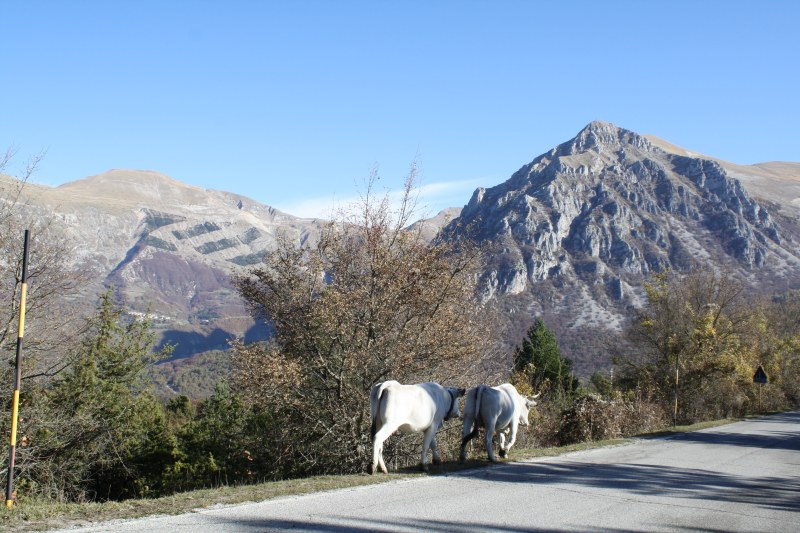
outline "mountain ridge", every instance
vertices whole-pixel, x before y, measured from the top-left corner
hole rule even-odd
[[[772,288],[795,286],[800,263],[795,249],[800,236],[800,163],[770,162],[744,166],[700,156],[654,137],[619,128],[610,122],[592,121],[575,135],[524,165],[501,184],[477,189],[463,208],[451,208],[415,225],[430,239],[446,224],[444,236],[470,226],[479,240],[499,242],[499,251],[482,276],[484,299],[497,299],[520,324],[539,315],[551,321],[579,371],[585,371],[591,362],[578,352],[588,333],[621,329],[628,309],[643,304],[642,283],[647,276],[667,268],[683,270],[701,262],[731,268],[750,283]],[[177,355],[186,356],[213,348],[225,348],[228,337],[265,338],[269,329],[254,322],[229,282],[231,272],[257,264],[282,234],[299,244],[311,242],[326,220],[296,217],[238,194],[188,185],[158,172],[116,169],[54,187],[29,183],[24,187],[32,208],[53,219],[75,250],[74,265],[92,272],[92,280],[84,289],[84,297],[91,302],[108,283],[118,287],[123,303],[135,312],[150,311],[160,317],[156,324],[162,339],[180,343]]]
[[[734,177],[742,182],[752,194],[776,205],[789,212],[790,216],[800,216],[800,162],[776,161],[770,161],[744,165],[697,153],[678,146],[652,135],[644,135],[651,143],[669,153],[716,161]]]
[[[720,161],[668,152],[646,137],[606,122],[594,121],[572,138],[535,158],[502,183],[489,188],[478,188],[459,216],[443,229],[445,236],[457,237],[465,233],[483,243],[493,243],[499,250],[482,278],[483,298],[508,300],[507,309],[531,316],[549,316],[561,340],[577,336],[579,329],[618,330],[624,325],[629,309],[644,303],[643,282],[654,273],[669,270],[686,271],[704,263],[730,270],[761,291],[760,286],[798,288],[800,260],[796,244],[800,238],[792,197],[783,190],[772,194],[771,201],[758,200]],[[782,178],[781,185],[791,184],[796,180]],[[796,168],[791,164],[783,164],[780,170]],[[764,181],[754,191],[763,193]],[[754,176],[753,183],[764,177]]]

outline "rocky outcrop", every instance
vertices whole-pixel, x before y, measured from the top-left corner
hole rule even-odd
[[[603,122],[593,122],[570,141],[555,148],[522,168],[505,183],[489,189],[478,189],[448,231],[458,227],[478,228],[477,237],[482,240],[501,239],[512,244],[522,259],[529,282],[547,279],[552,268],[570,258],[585,256],[595,258],[613,270],[634,274],[644,274],[669,268],[685,269],[688,265],[685,250],[697,245],[696,241],[684,242],[678,229],[704,229],[711,233],[726,252],[747,268],[762,267],[771,246],[781,246],[783,238],[767,209],[752,199],[738,181],[729,177],[720,165],[712,161],[672,155],[651,145],[644,137]],[[498,279],[505,278],[502,272],[496,274]],[[510,276],[519,274],[511,269]]]
[[[683,271],[710,262],[751,275],[784,275],[786,269],[800,274],[800,260],[796,244],[798,236],[775,221],[768,208],[751,197],[745,188],[716,161],[668,152],[641,135],[603,122],[593,122],[571,139],[525,165],[499,186],[477,189],[459,216],[442,231],[446,237],[468,232],[480,242],[494,242],[499,252],[483,277],[484,297],[513,296],[527,305],[541,305],[541,295],[547,293],[554,313],[562,311],[567,323],[579,307],[589,304],[605,311],[606,326],[619,326],[624,315],[623,308],[641,299],[642,281],[650,274],[668,269]],[[558,291],[544,291],[545,286],[558,286]]]

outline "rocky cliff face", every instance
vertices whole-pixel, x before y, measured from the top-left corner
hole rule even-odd
[[[603,122],[592,122],[575,137],[526,164],[507,181],[489,189],[478,188],[459,216],[445,228],[445,236],[467,231],[480,241],[497,243],[499,251],[491,268],[483,275],[484,297],[514,298],[514,309],[556,316],[562,339],[568,331],[586,327],[617,328],[623,323],[625,306],[641,304],[641,284],[649,274],[667,269],[686,270],[697,264],[712,264],[733,269],[754,282],[769,278],[797,286],[800,263],[796,225],[780,223],[766,206],[756,201],[719,161],[668,152],[641,135]]]

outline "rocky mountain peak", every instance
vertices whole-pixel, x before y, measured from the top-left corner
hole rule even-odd
[[[482,273],[483,297],[499,301],[523,322],[533,316],[543,317],[558,335],[565,354],[578,362],[587,357],[586,348],[612,330],[621,328],[630,315],[629,309],[644,303],[643,282],[656,271],[687,271],[698,266],[713,266],[752,283],[755,290],[777,290],[798,288],[800,227],[795,204],[800,205],[800,167],[794,164],[770,165],[770,170],[781,168],[781,176],[768,174],[762,166],[741,167],[698,155],[605,122],[594,121],[575,136],[523,166],[502,184],[476,190],[458,218],[442,230],[443,239],[466,234],[493,249],[490,266]]]
[[[543,282],[569,287],[574,301],[585,301],[590,293],[597,309],[629,304],[644,277],[666,269],[685,270],[699,264],[711,263],[740,271],[745,276],[773,274],[778,277],[789,271],[800,271],[800,255],[791,243],[795,229],[777,221],[767,206],[760,203],[717,161],[667,152],[637,133],[598,120],[587,125],[575,137],[526,164],[506,182],[490,188],[477,189],[459,217],[444,230],[446,236],[470,227],[477,240],[496,242],[501,252],[495,255],[495,264],[485,275],[486,297],[508,294],[529,294],[535,285],[539,291]]]
[[[552,156],[564,156],[580,154],[590,150],[598,152],[605,152],[618,150],[627,146],[631,146],[641,150],[649,151],[653,148],[649,141],[643,136],[631,131],[618,127],[611,123],[600,121],[593,121],[585,127],[571,140],[556,147],[552,152]]]

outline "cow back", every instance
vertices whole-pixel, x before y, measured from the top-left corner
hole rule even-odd
[[[413,385],[403,385],[395,381],[376,385],[371,392],[371,407],[373,418],[372,435],[384,424],[390,423],[403,432],[419,432],[424,431],[434,424],[439,424],[447,416],[447,412],[451,405],[451,395],[439,384],[430,382]]]
[[[508,383],[503,384],[495,387],[480,386],[484,388],[476,390],[476,399],[480,397],[480,402],[476,401],[479,412],[479,417],[482,425],[486,425],[489,420],[493,420],[495,429],[499,432],[510,426],[515,419],[520,417],[521,413],[521,408],[525,408],[524,399],[516,390],[514,386]]]

